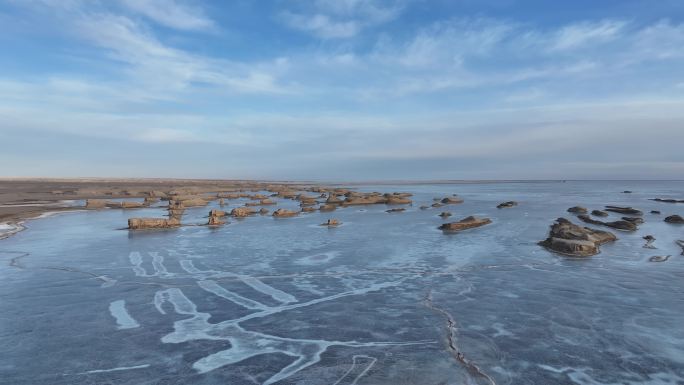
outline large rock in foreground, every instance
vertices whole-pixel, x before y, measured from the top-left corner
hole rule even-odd
[[[489,218],[477,218],[473,216],[469,216],[457,222],[446,223],[439,226],[438,229],[442,230],[446,232],[457,232],[469,229],[483,226],[492,222]]]
[[[564,218],[558,218],[555,224],[551,226],[549,237],[538,244],[553,252],[574,257],[586,257],[598,254],[600,250],[599,246],[606,243],[615,241],[618,238],[613,234],[606,231],[596,230],[576,225]]]
[[[161,218],[130,218],[128,221],[128,228],[132,230],[146,229],[150,229],[169,228],[178,227],[181,225],[179,220],[174,218],[165,219]]]

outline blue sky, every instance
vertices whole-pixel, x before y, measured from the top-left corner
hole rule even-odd
[[[198,1],[172,0],[0,0],[0,176],[65,176],[178,177],[353,180],[382,179],[681,179],[684,175],[684,1],[651,1],[381,0]]]

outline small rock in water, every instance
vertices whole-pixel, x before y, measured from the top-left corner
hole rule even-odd
[[[447,197],[443,198],[440,202],[443,204],[458,204],[463,203],[463,199],[457,197],[457,196],[453,196],[451,197]]]
[[[429,206],[423,205],[419,207],[421,208],[419,209],[424,210],[429,209]]]
[[[599,210],[593,210],[591,213],[592,215],[600,217],[605,217],[609,215],[607,212]]]
[[[441,230],[448,232],[456,232],[464,230],[478,227],[486,225],[492,222],[489,218],[477,218],[473,216],[469,216],[457,222],[445,223],[438,227]]]
[[[661,212],[657,210],[653,210],[649,212],[652,214],[656,214],[657,215],[661,214]]]
[[[649,258],[649,262],[663,262],[667,261],[670,257],[670,255],[666,255],[668,256],[653,256]]]
[[[644,222],[643,218],[637,217],[622,217],[623,220],[631,222],[637,225],[643,224]]]
[[[446,211],[439,214],[439,216],[443,218],[446,218],[451,216],[452,215],[451,212]]]
[[[576,206],[569,208],[567,211],[571,213],[584,214],[585,214],[589,211],[585,208],[580,206]]]
[[[296,216],[300,213],[299,212],[280,208],[273,212],[273,216],[276,217],[292,217]]]
[[[674,242],[678,245],[678,246],[682,248],[682,252],[681,255],[684,255],[684,240],[678,240]]]
[[[386,210],[387,213],[393,213],[402,212],[406,210],[405,208],[394,208],[392,209]]]
[[[506,202],[500,203],[497,207],[498,209],[505,208],[510,208],[518,205],[518,203],[514,201],[508,201]]]
[[[609,211],[627,215],[643,215],[642,211],[630,207],[610,206],[606,206],[606,211]]]
[[[673,215],[666,217],[664,220],[665,222],[673,224],[684,224],[684,218],[683,218],[679,215]]]
[[[642,238],[645,240],[646,240],[646,244],[642,247],[644,248],[655,249],[657,248],[652,244],[654,243],[656,239],[654,236],[650,235],[647,235]]]
[[[633,192],[629,190],[625,190],[625,191],[622,192],[628,194],[632,193]]]
[[[322,226],[335,227],[340,225],[341,223],[339,220],[335,219],[329,219],[324,223],[320,225]]]

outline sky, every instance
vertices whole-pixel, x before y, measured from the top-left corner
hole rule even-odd
[[[564,1],[530,0],[232,0],[0,0],[0,177],[158,177],[299,180],[466,179],[684,179],[684,2],[679,0],[586,0]]]

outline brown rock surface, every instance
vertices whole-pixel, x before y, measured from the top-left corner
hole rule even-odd
[[[128,221],[128,228],[132,230],[147,229],[171,228],[180,226],[180,221],[176,219],[172,218],[168,219],[160,218],[130,218]]]
[[[497,207],[498,209],[505,208],[510,208],[518,205],[518,203],[514,201],[508,201],[506,202],[500,203]]]
[[[633,207],[610,206],[606,206],[605,211],[609,211],[627,215],[639,215],[639,216],[643,214],[640,210],[632,208]]]
[[[664,220],[665,222],[673,224],[684,224],[684,218],[683,218],[679,215],[673,215],[666,217]]]
[[[589,211],[585,208],[580,206],[575,206],[568,209],[567,208],[567,212],[579,214],[585,214]]]
[[[230,215],[234,217],[245,217],[256,214],[254,210],[248,207],[238,207],[233,209],[232,210],[230,214]]]
[[[335,227],[340,225],[341,223],[339,220],[335,219],[329,219],[324,223],[320,225],[322,226]]]
[[[459,204],[464,202],[463,199],[460,198],[456,196],[452,196],[450,197],[446,197],[440,200],[442,201],[439,201],[443,204]]]
[[[600,253],[600,245],[617,240],[616,236],[609,232],[582,227],[574,224],[564,218],[558,218],[555,224],[552,225],[547,239],[539,243],[542,246],[549,250],[560,254],[578,257],[587,257]]]
[[[87,198],[85,207],[87,208],[94,209],[105,208],[109,202],[107,200],[101,199],[88,199]]]
[[[296,216],[300,213],[299,212],[281,208],[273,212],[273,216],[276,217],[292,217]]]
[[[579,219],[586,223],[597,225],[601,225],[613,228],[620,230],[629,231],[637,231],[637,224],[630,221],[623,220],[610,222],[605,222],[593,219],[587,215],[578,215],[578,219]]]
[[[473,216],[469,216],[457,222],[446,223],[439,226],[438,228],[446,232],[456,232],[483,226],[491,223],[491,220],[488,218],[477,218]]]

